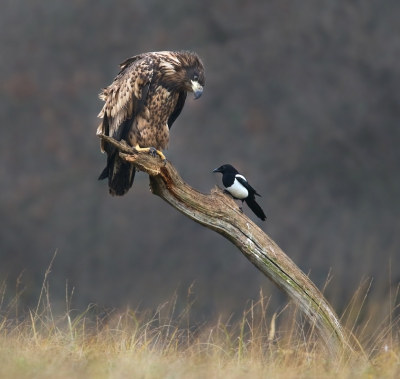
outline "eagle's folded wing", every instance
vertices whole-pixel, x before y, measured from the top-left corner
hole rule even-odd
[[[125,120],[131,119],[140,113],[145,112],[144,105],[153,75],[153,61],[148,55],[140,59],[135,59],[131,58],[131,61],[126,64],[121,64],[122,69],[111,85],[103,90],[99,96],[105,103],[98,117],[103,118],[103,122],[99,127],[97,133],[101,133],[112,137],[117,140],[120,140],[124,134],[124,130]],[[104,153],[105,147],[102,143],[101,148]]]

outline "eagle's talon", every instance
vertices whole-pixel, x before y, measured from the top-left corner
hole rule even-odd
[[[243,213],[244,213],[242,207],[239,207],[240,212]]]
[[[149,150],[149,154],[153,156],[151,157],[154,157],[155,158],[158,152],[157,152],[156,148],[152,147],[150,147]]]
[[[164,165],[165,167],[167,164],[167,160],[165,157],[163,161]]]

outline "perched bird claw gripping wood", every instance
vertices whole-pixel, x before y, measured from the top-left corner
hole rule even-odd
[[[139,152],[147,152],[155,158],[158,155],[163,161],[165,166],[166,162],[166,158],[162,152],[158,150],[154,147],[145,148],[141,148],[138,143],[135,147],[135,149]]]
[[[225,164],[220,167],[213,170],[213,172],[219,172],[223,174],[222,181],[225,188],[224,193],[227,193],[235,199],[246,203],[249,207],[255,214],[258,217],[263,221],[267,218],[261,208],[255,200],[255,195],[260,196],[250,185],[244,176],[239,173],[234,167],[228,164]],[[239,206],[239,210],[243,213],[243,209],[242,206]]]
[[[150,147],[150,151],[149,151],[152,156],[155,157],[158,155],[163,162],[164,166],[166,166],[167,162],[167,160],[163,153],[155,148],[154,147]]]
[[[140,54],[128,59],[120,64],[120,72],[111,85],[103,89],[100,97],[105,103],[99,115],[102,120],[96,134],[111,137],[118,141],[125,140],[129,146],[135,147],[139,151],[146,149],[152,154],[158,154],[166,166],[167,160],[161,150],[167,149],[169,141],[169,130],[182,111],[188,92],[193,92],[195,100],[201,97],[205,83],[205,77],[204,66],[195,52],[183,51],[176,52],[165,51]],[[107,165],[100,175],[99,180],[108,178],[109,190],[111,195],[122,196],[129,190],[133,183],[136,171],[134,163],[128,162],[121,159],[115,146],[101,138],[100,146],[103,153],[107,153]]]
[[[154,157],[155,157],[159,154],[157,153],[160,153],[160,158],[162,158],[161,154],[164,155],[160,152],[158,152],[156,148],[152,147],[149,148],[149,153]],[[165,155],[164,158],[165,160]]]

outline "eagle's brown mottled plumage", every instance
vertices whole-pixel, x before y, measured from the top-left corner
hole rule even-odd
[[[103,89],[100,97],[105,103],[99,115],[102,120],[97,132],[112,137],[117,140],[123,139],[131,146],[138,146],[142,148],[153,147],[159,150],[168,149],[169,137],[169,130],[174,122],[181,112],[188,92],[194,92],[196,98],[200,97],[205,83],[204,67],[197,54],[188,51],[172,52],[166,51],[141,54],[128,59],[120,65],[121,70],[111,85]],[[123,161],[118,155],[114,147],[101,140],[101,151],[107,153],[107,165],[98,179],[104,179],[108,177],[110,194],[120,196],[124,195],[132,185],[135,174],[135,168],[133,164]]]

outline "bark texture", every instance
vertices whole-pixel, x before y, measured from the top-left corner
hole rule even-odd
[[[135,163],[137,169],[149,174],[152,193],[158,196],[190,218],[222,235],[232,242],[251,262],[297,305],[312,327],[315,328],[331,356],[335,360],[339,359],[352,360],[356,355],[349,342],[349,337],[346,331],[341,327],[339,319],[330,305],[319,290],[311,281],[279,247],[276,243],[244,214],[240,212],[234,200],[217,187],[213,188],[210,194],[203,194],[188,185],[184,182],[170,162],[165,165],[158,156],[154,157],[147,153],[140,153],[123,143],[118,142],[106,136],[100,136],[117,147],[122,158]]]

